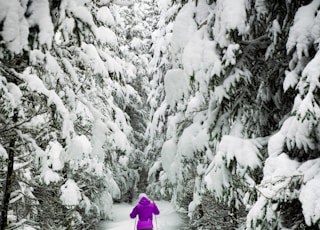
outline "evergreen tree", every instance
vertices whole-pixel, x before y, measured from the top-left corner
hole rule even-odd
[[[119,29],[119,37],[121,37],[122,44],[120,44],[121,56],[126,62],[124,68],[124,74],[128,84],[132,86],[136,90],[140,97],[130,97],[130,102],[126,104],[125,110],[130,117],[130,122],[133,129],[132,142],[134,145],[134,152],[130,161],[130,167],[138,170],[139,174],[139,179],[135,178],[134,180],[137,186],[130,190],[128,195],[130,195],[132,200],[137,194],[138,190],[145,190],[146,182],[145,156],[144,151],[147,141],[145,135],[146,128],[148,121],[148,107],[146,103],[147,96],[150,90],[149,83],[149,75],[147,66],[151,57],[150,52],[151,40],[150,38],[152,26],[154,24],[153,17],[154,8],[152,2],[148,0],[145,1],[135,2],[127,7],[121,7],[121,10],[118,9],[123,20]]]
[[[109,218],[113,199],[120,199],[121,194],[120,189],[121,185],[114,173],[119,172],[120,167],[127,172],[126,156],[129,159],[133,151],[133,142],[129,138],[132,132],[129,115],[125,112],[125,104],[140,100],[138,95],[126,82],[124,71],[125,61],[119,58],[119,42],[114,31],[120,21],[116,14],[111,13],[112,4],[101,1],[31,1],[27,4],[23,1],[14,0],[9,2],[1,0],[1,56],[1,121],[0,125],[1,141],[1,178],[6,180],[1,193],[1,228],[5,227],[8,219],[10,226],[26,225],[49,229],[62,227],[69,229],[88,227],[103,218]],[[132,179],[124,177],[122,183],[126,184]],[[131,188],[126,188],[123,193]]]
[[[273,2],[261,1],[217,1],[176,2],[161,1],[162,10],[157,31],[159,37],[153,46],[163,48],[162,52],[154,51],[155,62],[151,62],[160,70],[154,71],[155,81],[160,82],[159,95],[153,94],[153,100],[162,102],[157,110],[153,112],[152,123],[149,128],[151,140],[159,145],[157,153],[159,157],[150,172],[150,178],[153,187],[161,195],[172,194],[174,202],[180,207],[186,208],[198,227],[219,225],[219,223],[204,223],[214,214],[204,213],[203,208],[211,207],[207,197],[214,196],[213,202],[218,202],[228,209],[225,219],[230,219],[234,226],[222,224],[222,228],[230,229],[240,226],[244,208],[250,210],[247,220],[247,228],[258,229],[265,229],[286,227],[301,228],[317,225],[318,215],[305,196],[309,194],[315,197],[316,170],[305,170],[308,166],[317,164],[318,138],[317,69],[314,65],[317,61],[317,17],[318,1]],[[288,165],[287,170],[280,170],[282,164]],[[165,64],[164,70],[159,68]],[[164,47],[170,47],[167,52]]]

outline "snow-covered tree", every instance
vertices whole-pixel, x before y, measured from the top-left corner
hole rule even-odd
[[[191,217],[195,217],[206,204],[209,191],[214,195],[214,200],[229,207],[229,217],[238,225],[239,218],[234,218],[234,214],[245,208],[249,211],[247,228],[264,229],[301,226],[297,228],[317,225],[319,219],[314,203],[309,203],[308,195],[317,199],[315,193],[316,170],[306,170],[307,166],[316,164],[319,138],[318,131],[318,100],[317,91],[319,76],[317,69],[318,34],[317,29],[318,1],[285,1],[281,2],[236,0],[198,1],[159,1],[161,12],[154,47],[158,48],[154,53],[154,79],[161,84],[153,95],[153,101],[163,102],[154,106],[153,119],[149,128],[151,140],[159,146],[157,150],[158,159],[150,171],[152,189],[158,188],[157,192],[163,195],[170,193],[179,207],[189,205],[188,210]],[[287,170],[281,166],[285,161],[288,166]]]
[[[299,1],[293,2],[287,1],[275,8],[266,3],[260,4],[264,9],[264,14],[268,15],[278,13],[278,25],[276,33],[280,35],[275,37],[271,49],[270,56],[276,56],[276,48],[280,43],[288,55],[284,74],[282,88],[284,92],[293,94],[294,98],[292,108],[279,124],[280,128],[273,134],[268,143],[268,156],[263,171],[263,179],[257,187],[259,194],[258,199],[248,214],[247,229],[283,228],[298,229],[319,228],[320,215],[316,207],[319,202],[317,181],[319,177],[318,165],[319,157],[319,100],[317,91],[319,86],[318,57],[319,48],[318,46],[319,34],[317,29],[319,25],[319,1]]]
[[[165,102],[163,103],[165,97],[164,84],[163,84],[165,72],[172,67],[171,60],[171,54],[170,52],[171,46],[170,42],[172,33],[172,27],[175,16],[179,9],[179,8],[170,1],[163,1],[158,1],[157,6],[158,10],[157,14],[158,22],[156,25],[156,29],[152,34],[152,46],[151,50],[153,55],[149,65],[149,70],[151,78],[150,81],[151,90],[148,96],[148,104],[150,107],[150,122],[148,126],[146,134],[148,138],[148,144],[146,151],[149,162],[151,162],[152,166],[149,170],[148,181],[148,191],[155,197],[165,197],[170,198],[172,195],[172,189],[169,185],[169,181],[167,176],[160,172],[163,172],[163,167],[161,161],[161,150],[166,138],[167,119],[170,112]]]
[[[130,118],[125,111],[126,104],[141,100],[136,91],[126,83],[124,72],[125,61],[119,58],[120,54],[116,28],[121,21],[116,12],[112,12],[112,2],[83,0],[41,1],[0,1],[1,37],[0,61],[1,81],[1,108],[0,139],[1,179],[6,178],[6,183],[2,184],[1,228],[6,226],[7,220],[14,226],[26,224],[42,228],[79,228],[93,224],[101,218],[110,218],[113,197],[117,199],[130,188],[122,189],[116,176],[121,166],[124,172],[128,169],[128,160],[133,152],[132,133]],[[124,185],[132,179],[123,177]]]
[[[146,101],[150,90],[149,81],[148,64],[150,60],[151,32],[152,28],[155,23],[153,14],[155,9],[154,10],[153,2],[149,0],[139,1],[127,7],[121,7],[121,10],[114,8],[119,12],[122,19],[122,23],[120,28],[118,28],[119,34],[118,34],[122,39],[120,44],[121,56],[126,62],[124,68],[124,73],[127,83],[133,86],[141,98],[141,101],[133,100],[126,105],[126,112],[130,115],[132,128],[133,128],[133,140],[135,151],[130,160],[130,166],[139,170],[139,180],[136,189],[131,190],[133,198],[139,190],[145,190],[146,185],[145,181],[146,177],[146,164],[144,151],[147,141],[145,135],[146,126],[148,122],[148,107]]]

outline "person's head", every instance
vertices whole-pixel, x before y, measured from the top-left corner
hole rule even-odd
[[[148,199],[148,196],[144,193],[140,193],[139,195],[139,199],[140,201],[143,197],[147,199]]]

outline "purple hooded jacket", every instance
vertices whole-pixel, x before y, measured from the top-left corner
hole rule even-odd
[[[153,221],[152,223],[153,214],[158,215],[160,212],[156,205],[149,200],[148,198],[144,197],[142,197],[139,202],[134,208],[130,214],[131,219],[132,218],[135,218],[138,214],[139,220],[138,218],[137,229],[144,229],[153,228]]]

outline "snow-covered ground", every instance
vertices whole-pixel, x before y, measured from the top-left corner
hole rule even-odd
[[[130,219],[129,215],[135,205],[125,204],[115,204],[113,208],[113,221],[104,221],[99,224],[98,229],[101,230],[129,230],[134,229],[135,219]],[[160,215],[154,219],[154,230],[179,230],[179,227],[183,225],[183,221],[170,202],[164,201],[155,201],[160,211]]]

